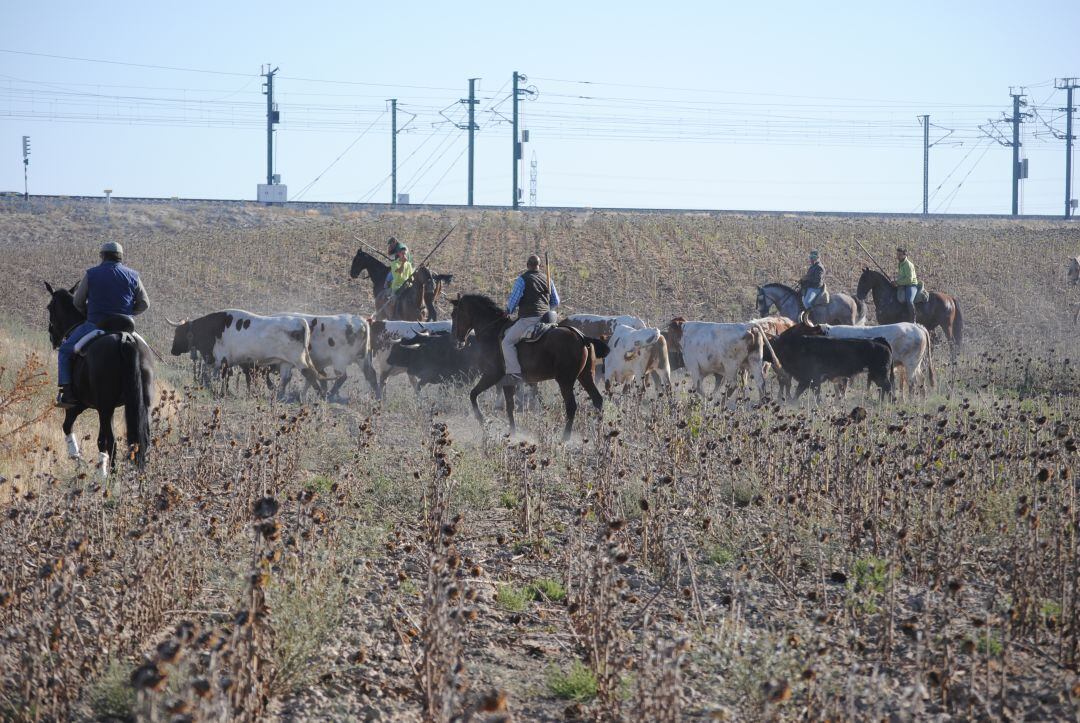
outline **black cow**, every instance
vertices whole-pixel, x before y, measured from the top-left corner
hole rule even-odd
[[[765,350],[765,361],[775,364],[777,360],[784,373],[794,378],[798,383],[795,395],[797,400],[807,388],[813,388],[820,401],[821,385],[824,381],[846,380],[863,371],[868,372],[868,382],[878,385],[882,396],[892,392],[894,380],[891,348],[885,339],[838,339],[825,336],[814,327],[797,326],[771,339]]]
[[[463,383],[478,377],[480,362],[476,355],[475,347],[470,344],[461,349],[457,348],[457,343],[449,331],[427,335],[419,335],[407,341],[396,343],[391,349],[388,359],[389,366],[404,368],[411,379],[415,382],[417,391],[425,384]]]

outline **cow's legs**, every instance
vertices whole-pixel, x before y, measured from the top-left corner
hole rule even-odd
[[[346,381],[347,379],[347,374],[343,373],[336,380],[333,385],[325,395],[328,400],[341,400],[338,395],[339,391]]]
[[[81,457],[78,441],[73,432],[73,426],[77,418],[86,408],[85,406],[77,406],[70,409],[66,410],[65,417],[62,427],[66,439],[69,459],[80,459]]]

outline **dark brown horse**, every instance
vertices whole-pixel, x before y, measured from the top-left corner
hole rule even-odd
[[[453,274],[433,274],[424,265],[417,268],[414,274],[412,285],[400,293],[396,301],[390,301],[390,294],[385,285],[391,268],[360,248],[355,255],[350,267],[350,277],[356,279],[366,272],[372,283],[373,298],[376,305],[376,318],[381,320],[436,321],[438,317],[435,302],[441,292],[443,284],[449,285],[453,278]]]
[[[608,347],[603,341],[585,336],[573,329],[561,326],[550,330],[537,341],[521,343],[518,348],[524,381],[530,384],[553,379],[557,381],[564,401],[566,416],[563,441],[569,440],[577,408],[574,392],[575,380],[583,386],[596,409],[602,411],[603,399],[593,380],[593,370],[596,359],[607,355]],[[490,298],[482,295],[466,295],[452,301],[453,332],[459,343],[464,343],[470,332],[475,332],[475,339],[469,343],[480,345],[479,361],[481,377],[470,393],[472,408],[478,420],[483,424],[484,418],[477,403],[478,396],[501,380],[504,375],[504,365],[500,343],[503,331],[514,322],[505,311]],[[514,412],[514,387],[503,387],[511,435],[516,431]]]
[[[958,301],[950,295],[938,292],[930,292],[928,301],[915,304],[916,320],[910,319],[906,306],[897,299],[897,288],[883,273],[865,267],[858,281],[856,296],[863,301],[868,294],[872,294],[876,310],[878,324],[886,324],[915,321],[931,332],[939,326],[951,344],[957,349],[963,342],[963,319]]]

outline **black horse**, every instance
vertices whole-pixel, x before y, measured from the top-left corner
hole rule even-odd
[[[356,279],[366,272],[372,284],[372,292],[377,311],[376,318],[415,321],[435,321],[439,318],[435,302],[441,292],[443,284],[449,285],[453,279],[453,274],[433,274],[423,265],[415,270],[413,278],[413,288],[416,292],[404,291],[398,304],[387,303],[389,298],[385,283],[390,271],[389,267],[362,249],[357,250],[350,267],[350,277]]]
[[[149,352],[137,338],[126,332],[133,331],[130,317],[111,317],[98,326],[109,334],[95,340],[88,346],[84,355],[75,355],[73,362],[72,390],[80,405],[66,411],[63,427],[70,456],[77,458],[79,454],[78,443],[72,431],[76,418],[88,408],[97,409],[99,417],[98,445],[100,471],[104,477],[115,467],[116,443],[112,428],[113,415],[116,407],[123,406],[131,457],[139,468],[143,469],[150,442],[149,415],[152,393],[153,368]],[[85,321],[85,315],[75,307],[73,296],[74,288],[54,290],[46,281],[45,286],[52,297],[48,305],[50,339],[54,348],[58,348],[69,331]]]
[[[558,382],[565,406],[566,416],[563,440],[569,439],[577,409],[574,387],[575,379],[584,387],[596,409],[602,411],[603,399],[593,380],[595,360],[606,356],[609,350],[607,344],[601,340],[585,337],[574,328],[559,326],[549,331],[536,341],[521,343],[518,348],[524,381],[530,384],[553,379]],[[501,348],[502,334],[513,322],[507,313],[490,298],[482,295],[466,295],[452,301],[453,332],[459,343],[464,343],[471,330],[476,336],[471,343],[479,346],[478,358],[481,377],[470,393],[471,404],[477,419],[483,424],[484,418],[476,401],[480,394],[500,381],[505,374]],[[511,435],[516,431],[514,412],[514,387],[503,387]]]

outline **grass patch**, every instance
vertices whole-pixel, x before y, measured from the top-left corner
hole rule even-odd
[[[729,565],[734,561],[735,557],[734,551],[723,545],[713,545],[707,551],[706,556],[709,561],[714,564],[722,567]]]
[[[548,671],[547,678],[547,685],[552,694],[559,698],[580,702],[592,700],[597,695],[597,680],[592,671],[582,661],[574,661],[567,670],[553,665]]]
[[[125,666],[116,661],[112,661],[104,672],[88,689],[87,698],[96,720],[112,719],[129,720],[133,718],[136,701],[136,694],[129,681],[131,670],[129,666]]]
[[[540,600],[545,599],[554,602],[559,602],[566,599],[566,591],[563,585],[555,580],[547,578],[541,578],[526,587],[526,590],[532,600]]]
[[[503,585],[498,588],[495,602],[502,609],[512,612],[523,612],[532,598],[531,592],[529,588],[523,588],[510,585]]]

